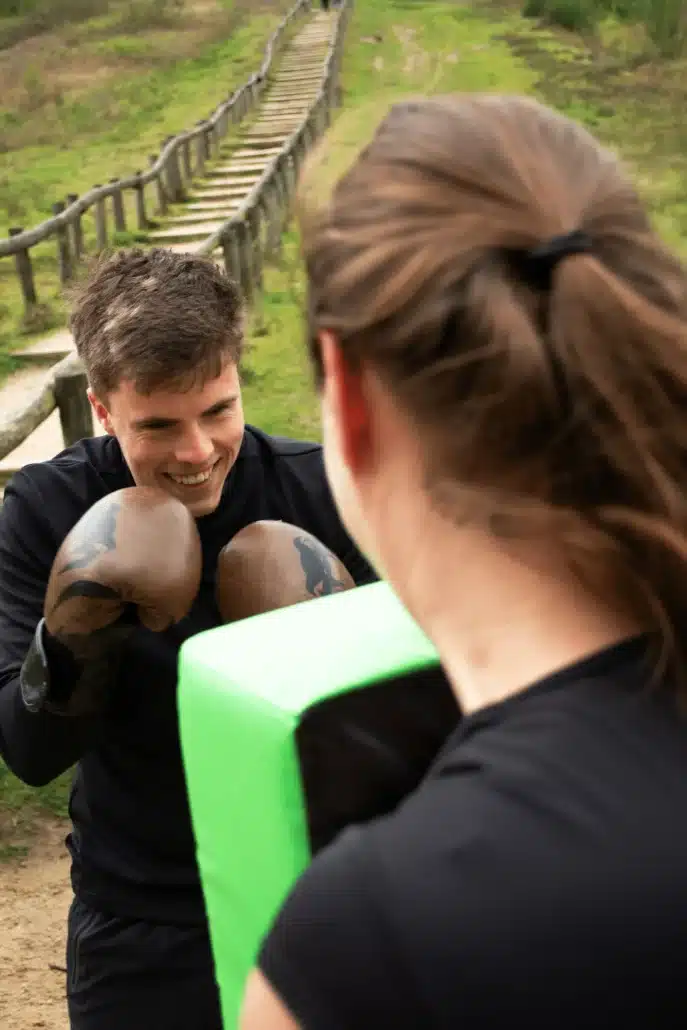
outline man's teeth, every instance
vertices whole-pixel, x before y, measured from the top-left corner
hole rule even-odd
[[[205,472],[192,475],[183,476],[169,475],[173,480],[181,485],[197,485],[207,481],[210,477],[213,470],[211,469]]]

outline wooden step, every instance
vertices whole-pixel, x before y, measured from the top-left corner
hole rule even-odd
[[[243,147],[239,150],[235,151],[234,155],[238,161],[250,160],[254,160],[262,158],[268,159],[277,155],[281,149],[279,145],[272,145],[272,146],[261,148]]]
[[[256,174],[260,174],[269,163],[269,159],[258,159],[250,161],[242,162],[234,161],[224,164],[218,165],[208,170],[207,175],[208,179],[212,180],[230,175],[237,177],[250,176]]]
[[[198,190],[188,199],[192,202],[229,199],[233,202],[242,198],[257,180],[259,176],[249,180],[244,177],[236,180],[227,175],[224,179],[216,179],[214,186],[202,190]]]
[[[189,215],[183,214],[178,217],[182,220],[185,219],[189,221],[192,215],[199,217],[205,216],[210,217],[215,214],[222,215],[233,211],[237,208],[241,198],[237,197],[227,201],[217,200],[200,201],[187,204],[184,209]]]
[[[205,205],[200,209],[191,209],[188,213],[175,216],[173,222],[170,222],[170,226],[185,226],[200,225],[207,222],[221,221],[224,222],[236,211],[239,205],[235,203],[231,206],[221,207],[216,203],[211,205]],[[162,230],[164,233],[164,226]]]
[[[246,185],[245,180],[242,176],[232,185],[223,185],[217,181],[205,180],[206,185],[197,187],[193,192],[188,195],[188,202],[202,201],[219,197],[229,198],[233,196],[239,196],[244,194]]]
[[[207,220],[191,224],[172,224],[149,234],[149,238],[157,242],[168,242],[172,243],[190,240],[204,240],[222,227],[226,219]]]

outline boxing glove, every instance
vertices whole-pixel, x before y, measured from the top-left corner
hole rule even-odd
[[[159,632],[183,618],[191,607],[200,586],[202,562],[201,544],[195,522],[185,505],[161,491],[146,487],[132,487],[113,492],[93,505],[66,536],[54,560],[44,600],[44,616],[22,670],[22,692],[26,706],[34,711],[51,705],[74,715],[99,705],[104,685],[111,677],[119,646],[138,624]],[[50,690],[51,653],[61,672]]]
[[[152,630],[161,631],[187,614],[199,589],[202,563],[200,538],[193,517],[182,503],[161,491],[145,487],[133,487],[117,491],[101,499],[87,512],[66,537],[54,561],[45,597],[44,615],[48,631],[78,654],[89,653],[91,638],[117,621],[129,605],[133,606],[141,624]]]
[[[251,524],[240,531],[221,551],[218,560],[216,579],[217,604],[223,621],[227,623],[355,587],[354,581],[340,560],[312,534],[289,523],[270,520],[263,520]]]

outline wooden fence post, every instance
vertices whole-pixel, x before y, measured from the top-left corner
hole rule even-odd
[[[33,306],[37,304],[37,298],[30,255],[28,249],[18,251],[15,255],[15,265],[23,295],[25,312],[28,313]],[[24,233],[24,229],[20,227],[13,227],[9,229],[10,238]]]
[[[167,213],[167,200],[164,182],[163,181],[162,172],[159,171],[155,180],[158,202],[158,212],[163,215]],[[153,154],[149,156],[149,161],[152,167],[157,162],[158,156]]]
[[[241,278],[240,257],[236,232],[236,226],[231,224],[221,237],[221,243],[223,254],[225,272],[230,279],[238,285],[240,285]]]
[[[228,110],[224,103],[221,106],[221,113],[217,124],[218,138],[220,145],[222,140],[226,135],[228,130]]]
[[[263,250],[261,238],[262,218],[259,202],[251,208],[246,217],[249,261],[249,274],[251,281],[250,293],[255,335],[261,336],[265,335],[267,331],[264,314],[263,274]]]
[[[96,235],[96,246],[98,252],[102,252],[107,246],[107,216],[104,198],[101,197],[96,200],[94,211]],[[100,189],[100,184],[96,184],[93,189]]]
[[[295,173],[294,164],[293,149],[291,146],[285,153],[284,157],[283,176],[285,202],[290,208],[291,200],[293,195],[295,182]]]
[[[279,247],[281,236],[280,209],[276,168],[266,186],[264,197],[265,226],[266,226],[264,247],[266,256],[269,257],[275,254]]]
[[[211,159],[217,156],[219,150],[220,142],[218,130],[218,123],[209,122],[207,132],[207,147],[208,157]],[[214,118],[216,111],[209,117]]]
[[[137,226],[138,230],[142,231],[148,228],[148,222],[145,207],[145,197],[144,186],[142,180],[142,173],[140,170],[136,172],[137,178],[137,182],[135,188],[135,197]]]
[[[112,202],[115,231],[123,233],[126,232],[126,223],[122,192],[122,189],[116,189],[112,196]],[[117,177],[110,179],[110,185],[114,186],[120,181]]]
[[[57,237],[57,243],[59,274],[61,285],[65,284],[72,278],[71,259],[69,243],[69,239],[66,227],[62,226],[57,229],[56,235]],[[52,205],[52,212],[54,216],[61,214],[65,209],[65,204],[62,200]]]
[[[184,176],[186,183],[190,185],[192,178],[192,170],[191,157],[190,142],[188,138],[185,138],[182,144],[182,160]]]
[[[203,132],[199,132],[196,138],[196,174],[202,177],[205,169],[205,140]],[[204,124],[201,119],[197,124],[199,128]]]
[[[81,213],[75,217],[71,223],[73,259],[76,264],[80,263],[84,250],[83,244],[82,219]],[[78,200],[78,194],[69,193],[67,197],[67,203],[69,207]]]
[[[181,177],[178,149],[173,149],[170,153],[168,158],[167,175],[170,196],[173,203],[178,203],[183,202],[185,198],[185,194]]]
[[[236,284],[240,286],[242,280],[241,263],[240,237],[237,225],[233,223],[230,228],[228,235],[228,251],[229,263],[227,266],[227,249],[224,245],[225,265],[227,272]]]
[[[66,446],[70,446],[82,439],[94,435],[92,411],[87,395],[87,379],[85,371],[78,367],[72,367],[56,373],[54,384],[54,396],[58,408],[63,437]]]
[[[166,196],[168,202],[175,203],[177,199],[177,185],[175,179],[173,160],[173,152],[170,152],[165,159],[163,166],[160,172],[160,177]],[[173,138],[172,136],[166,136],[161,143],[161,154]]]
[[[252,263],[252,243],[248,226],[244,218],[236,224],[236,230],[240,262],[240,272],[239,283],[244,297],[248,306],[250,306],[254,297]]]
[[[318,108],[316,114],[316,133],[318,138],[322,136],[327,131],[327,111],[326,94],[322,93],[318,102]]]
[[[247,214],[247,221],[251,243],[252,263],[252,276],[255,289],[259,294],[262,290],[263,286],[263,274],[262,263],[263,257],[262,250],[261,231],[262,219],[258,202]]]
[[[274,226],[273,231],[277,240],[275,250],[279,250],[281,243],[281,237],[283,230],[285,219],[285,214],[286,200],[284,192],[283,171],[283,159],[281,155],[276,161],[273,180],[274,210],[273,214],[274,220]]]
[[[302,166],[303,162],[307,153],[312,147],[315,141],[315,135],[313,125],[313,119],[312,115],[309,115],[304,124],[302,133],[300,161]]]

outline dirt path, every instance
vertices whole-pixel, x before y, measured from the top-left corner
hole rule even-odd
[[[69,859],[64,843],[66,828],[65,823],[49,822],[43,824],[27,859],[0,865],[0,1027],[4,1030],[68,1030],[65,997],[65,937],[67,912],[72,896],[69,880]]]

